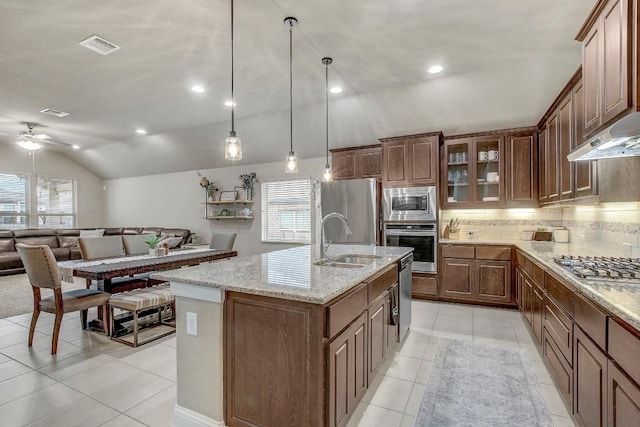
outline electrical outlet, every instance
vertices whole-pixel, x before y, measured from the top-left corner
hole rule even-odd
[[[198,335],[197,330],[197,313],[190,312],[186,312],[186,318],[187,330],[186,328],[187,335],[197,336]]]

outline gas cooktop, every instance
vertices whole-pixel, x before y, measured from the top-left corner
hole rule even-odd
[[[596,280],[628,280],[640,282],[640,258],[601,257],[577,256],[563,256],[559,258],[553,258],[555,262],[580,278]]]

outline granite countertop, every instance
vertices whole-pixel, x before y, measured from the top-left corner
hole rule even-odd
[[[399,259],[414,250],[410,248],[333,244],[326,252],[327,259],[343,254],[374,255],[379,257],[372,263],[363,267],[347,268],[316,265],[313,262],[319,259],[319,245],[304,246],[262,254],[235,258],[176,270],[172,270],[151,275],[155,279],[177,282],[200,286],[319,304],[324,304],[391,264],[396,263]]]
[[[585,244],[577,242],[564,243],[482,238],[465,240],[440,239],[438,243],[453,244],[463,244],[514,245],[542,265],[544,269],[573,286],[580,293],[596,302],[616,316],[623,320],[640,331],[640,281],[592,280],[582,279],[569,272],[555,262],[552,258],[565,255],[629,257],[628,249],[620,245],[602,244]]]

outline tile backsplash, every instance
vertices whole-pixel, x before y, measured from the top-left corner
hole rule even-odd
[[[474,230],[478,231],[480,237],[492,237],[510,239],[520,239],[522,231],[535,230],[539,227],[546,227],[551,230],[556,227],[567,227],[570,231],[570,240],[584,243],[593,242],[603,242],[640,248],[640,202],[626,202],[624,203],[602,203],[598,205],[594,205],[536,209],[491,209],[443,210],[440,215],[441,231],[451,218],[459,218],[462,233]]]

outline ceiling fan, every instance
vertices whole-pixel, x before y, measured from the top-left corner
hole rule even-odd
[[[35,151],[43,148],[45,144],[49,144],[67,148],[78,149],[79,146],[57,141],[53,140],[46,134],[35,134],[33,131],[37,124],[32,122],[27,122],[23,123],[28,127],[28,131],[23,131],[18,135],[17,144],[24,149],[30,151]]]

